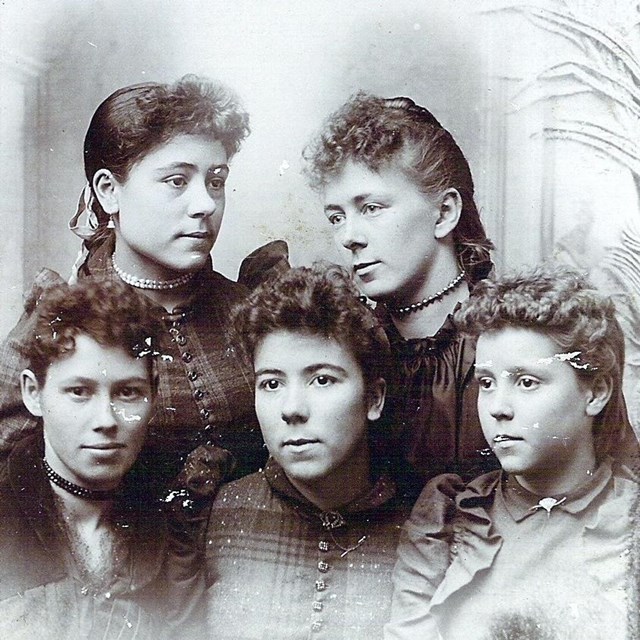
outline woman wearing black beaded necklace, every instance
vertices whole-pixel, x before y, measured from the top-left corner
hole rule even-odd
[[[469,289],[493,269],[489,251],[494,247],[484,231],[474,200],[474,188],[469,165],[454,139],[429,111],[405,97],[386,99],[359,93],[328,118],[320,134],[305,151],[310,185],[320,193],[338,245],[349,261],[357,284],[366,296],[378,303],[378,310],[385,322],[397,365],[397,377],[388,394],[388,406],[398,427],[398,449],[418,472],[418,485],[436,473],[455,471],[471,478],[495,461],[480,454],[485,447],[477,416],[476,391],[472,384],[474,343],[459,335],[451,317],[456,306],[468,297]]]
[[[20,374],[23,403],[38,422],[34,431],[15,445],[0,469],[0,637],[129,639],[134,640],[199,637],[204,583],[196,542],[182,528],[182,519],[176,521],[129,475],[144,444],[155,395],[158,339],[164,329],[148,301],[117,280],[88,280],[72,285],[61,283],[39,291],[30,330],[21,348],[29,366]]]

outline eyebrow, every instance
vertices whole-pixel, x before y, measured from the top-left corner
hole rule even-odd
[[[348,372],[341,366],[328,363],[317,363],[304,368],[302,373],[311,374],[321,370],[328,370],[345,376]],[[268,375],[284,375],[284,371],[276,368],[265,368],[255,371],[255,376]]]
[[[59,382],[63,385],[82,385],[80,384],[89,385],[95,385],[99,383],[99,380],[82,376],[71,376]],[[146,384],[150,382],[149,378],[144,376],[131,376],[129,377],[120,379],[113,381],[116,384],[142,383]]]
[[[374,194],[368,193],[364,193],[355,196],[349,200],[358,206],[362,205],[366,201],[372,198]],[[342,211],[343,209],[341,206],[333,204],[329,204],[324,207],[325,212],[331,212]]]
[[[185,162],[173,162],[156,169],[156,173],[163,173],[167,171],[180,169],[193,171],[198,169],[196,164]],[[229,164],[212,165],[207,171],[207,173],[219,173],[220,171],[229,172]]]

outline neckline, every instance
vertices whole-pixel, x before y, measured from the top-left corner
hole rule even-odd
[[[607,458],[597,468],[593,475],[571,492],[552,495],[538,495],[523,487],[514,476],[501,472],[501,481],[498,488],[502,496],[505,506],[513,519],[519,522],[539,511],[545,512],[545,508],[533,508],[539,505],[543,499],[553,499],[557,501],[553,508],[575,514],[587,508],[596,496],[603,491],[613,475],[611,459]]]

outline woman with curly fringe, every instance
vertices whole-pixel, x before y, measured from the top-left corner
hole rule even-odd
[[[624,340],[612,300],[597,292],[581,274],[565,266],[544,266],[480,283],[455,317],[462,332],[477,336],[476,379],[479,385],[478,410],[484,436],[503,467],[465,483],[456,475],[441,475],[428,483],[414,507],[401,537],[394,577],[392,619],[386,630],[386,640],[524,638],[624,640],[629,636],[628,615],[636,610],[635,576],[632,561],[633,506],[637,496],[637,477],[621,459],[637,445],[627,418],[621,383],[624,363]]]
[[[325,213],[333,229],[338,248],[345,252],[357,285],[368,298],[376,301],[390,339],[397,368],[396,379],[389,389],[388,407],[398,428],[398,451],[417,469],[419,487],[430,477],[443,471],[456,471],[470,477],[496,464],[492,456],[482,456],[486,448],[476,414],[476,390],[472,383],[474,340],[460,335],[451,314],[466,299],[475,284],[490,273],[492,243],[486,236],[474,199],[474,185],[466,158],[450,133],[424,108],[405,97],[387,99],[359,93],[330,116],[321,132],[304,153],[308,163],[307,173],[310,183],[322,195]]]

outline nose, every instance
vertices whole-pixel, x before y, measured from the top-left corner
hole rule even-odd
[[[215,213],[219,205],[218,200],[212,196],[208,189],[206,184],[193,180],[190,186],[189,216],[195,218],[210,217]]]
[[[117,409],[111,397],[107,395],[101,395],[95,400],[97,400],[94,406],[94,420],[95,430],[109,430],[117,427],[116,413]]]
[[[287,386],[282,398],[281,415],[283,421],[289,425],[302,424],[306,423],[309,417],[309,410],[304,391],[300,384],[291,384]]]
[[[345,215],[344,222],[339,227],[337,233],[337,241],[345,248],[351,251],[367,246],[367,240],[364,228],[364,222],[359,214],[353,214],[349,213]]]
[[[508,390],[499,386],[490,394],[491,396],[489,403],[489,414],[497,421],[511,420],[514,416],[514,413],[512,403],[510,399]]]

